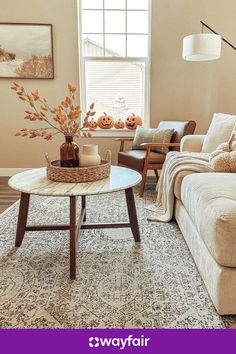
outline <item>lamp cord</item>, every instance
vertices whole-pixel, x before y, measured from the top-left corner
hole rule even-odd
[[[220,35],[205,23],[202,21],[200,21],[200,22],[202,26],[202,34],[203,32],[204,27],[208,28],[211,32],[217,35]],[[236,47],[231,43],[227,40],[221,36],[222,40],[223,41],[227,44],[232,48],[235,50],[236,50]]]

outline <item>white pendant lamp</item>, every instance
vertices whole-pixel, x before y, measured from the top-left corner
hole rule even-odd
[[[215,60],[221,57],[221,45],[222,41],[232,48],[236,51],[236,47],[231,43],[220,35],[205,23],[202,21],[200,21],[202,28],[202,33],[198,34],[189,35],[183,39],[183,59],[191,61],[202,61]],[[203,33],[204,26],[213,33]]]
[[[220,58],[221,54],[221,36],[217,34],[202,33],[198,34],[194,34],[188,36],[183,39],[183,59],[190,61],[202,61],[215,60]]]

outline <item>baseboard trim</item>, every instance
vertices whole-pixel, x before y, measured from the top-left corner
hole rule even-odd
[[[0,177],[8,177],[8,176],[10,177],[18,173],[28,170],[32,169],[30,168],[0,168]]]

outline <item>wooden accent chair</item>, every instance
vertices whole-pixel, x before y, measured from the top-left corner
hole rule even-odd
[[[153,143],[145,143],[141,145],[146,147],[146,150],[132,150],[124,151],[126,141],[134,141],[130,138],[119,138],[115,140],[120,141],[120,150],[118,154],[118,165],[130,168],[136,170],[142,174],[142,179],[140,191],[140,197],[143,197],[147,176],[148,170],[154,170],[156,176],[158,181],[158,170],[161,170],[167,155],[156,152],[152,152],[151,149],[154,147],[169,147],[169,150],[174,150],[179,151],[180,146],[180,142],[183,136],[187,135],[191,135],[194,133],[196,126],[196,121],[161,121],[158,126],[159,129],[174,129],[175,131],[169,144]]]

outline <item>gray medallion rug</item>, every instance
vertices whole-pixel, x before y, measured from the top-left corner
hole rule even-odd
[[[145,204],[153,202],[155,198],[154,192],[149,192],[144,199],[136,198],[137,209],[142,241],[140,245],[135,245],[130,229],[110,230],[87,230],[81,232],[78,248],[77,261],[77,278],[74,282],[69,279],[69,236],[67,231],[41,232],[27,232],[21,248],[15,249],[14,244],[19,203],[15,204],[0,216],[0,328],[226,328],[236,323],[234,317],[222,317],[217,314],[200,277],[183,238],[175,222],[167,224],[147,222],[148,211],[144,208]],[[90,197],[87,201],[87,221],[113,222],[127,220],[125,197],[123,192]],[[68,223],[69,207],[68,198],[31,197],[28,223]]]

